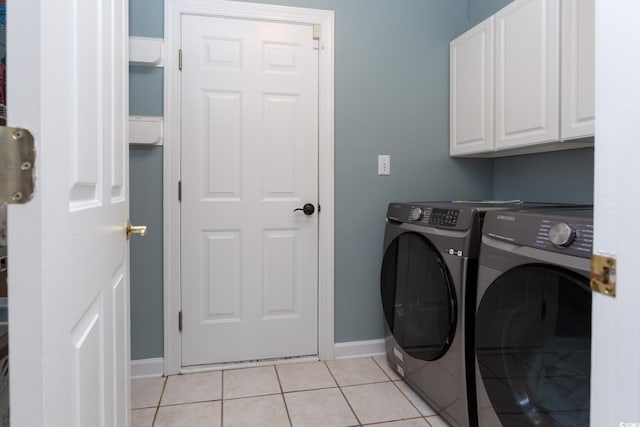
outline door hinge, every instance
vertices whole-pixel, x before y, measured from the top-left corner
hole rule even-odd
[[[321,27],[320,24],[314,24],[313,27],[313,46],[314,50],[320,49],[319,48],[321,31]]]
[[[178,199],[181,203],[182,195],[182,188],[181,181],[179,181],[178,184]]]
[[[0,205],[4,203],[15,204],[20,204],[25,203],[31,200],[34,190],[34,179],[36,155],[35,148],[35,142],[32,134],[28,130],[19,128],[0,126]]]
[[[318,204],[318,213],[322,212],[321,211],[321,206],[322,205]]]
[[[182,70],[182,66],[183,56],[182,49],[179,49],[178,55],[179,57],[179,68],[180,72]]]
[[[183,318],[182,311],[179,311],[178,318],[178,324],[179,332],[182,332]]]
[[[616,297],[616,275],[617,261],[615,257],[596,254],[592,254],[591,261],[590,284],[593,291],[598,292],[604,295],[612,297]]]

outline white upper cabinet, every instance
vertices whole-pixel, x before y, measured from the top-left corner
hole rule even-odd
[[[562,25],[561,92],[562,107],[561,136],[563,140],[594,136],[595,109],[595,0],[562,0]]]
[[[450,43],[450,138],[451,144],[450,149],[451,155],[462,155],[470,153],[489,152],[493,151],[493,100],[494,94],[493,81],[494,19],[491,17]]]
[[[495,105],[495,148],[499,150],[518,147],[535,143],[555,141],[559,139],[559,35],[560,9],[559,0],[532,0],[516,1],[495,14],[496,46],[495,58],[496,62],[495,75],[496,100]]]
[[[450,45],[451,84],[450,91],[450,155],[455,156],[479,156],[492,157],[591,146],[593,141],[583,139],[593,135],[594,101],[594,6],[595,0],[515,0],[493,16],[452,41]]]

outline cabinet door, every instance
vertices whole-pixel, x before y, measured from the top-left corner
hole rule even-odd
[[[512,148],[559,140],[559,21],[560,9],[559,0],[516,0],[495,15],[496,37],[496,149]]]
[[[450,44],[450,154],[455,155],[488,152],[493,150],[493,97],[494,25],[493,16],[453,40]]]
[[[594,135],[595,108],[595,0],[562,0],[562,68],[561,85],[562,89],[561,136],[563,140]]]

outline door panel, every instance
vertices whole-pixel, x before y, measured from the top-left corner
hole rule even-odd
[[[9,34],[9,57],[24,57],[31,66],[28,70],[17,61],[8,76],[12,125],[27,125],[37,139],[37,182],[35,196],[30,203],[10,211],[10,231],[9,252],[16,255],[11,266],[10,292],[12,296],[10,333],[12,381],[11,390],[11,421],[12,425],[129,426],[129,329],[128,248],[124,228],[128,212],[128,137],[125,122],[128,115],[128,1],[121,0],[37,2],[26,0],[13,3]],[[34,15],[42,25],[33,27]]]
[[[317,262],[318,216],[293,211],[307,202],[316,205],[318,197],[318,51],[313,47],[312,26],[236,19],[183,15],[181,24],[183,67],[181,75],[181,294],[183,318],[182,345],[182,365],[190,365],[317,354]]]

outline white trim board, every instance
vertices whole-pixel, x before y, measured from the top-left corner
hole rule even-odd
[[[131,371],[131,380],[149,378],[158,378],[163,376],[164,366],[164,358],[149,358],[147,359],[132,360],[130,363]]]
[[[178,313],[180,309],[180,207],[178,201],[178,183],[180,175],[179,118],[180,85],[178,67],[178,50],[180,46],[180,17],[184,14],[292,22],[320,26],[319,81],[319,204],[322,208],[319,224],[319,242],[318,357],[322,360],[334,359],[334,41],[334,11],[258,4],[221,0],[166,0],[165,8],[164,149],[163,183],[164,281],[164,373],[168,375],[181,372],[181,344],[178,329]]]
[[[350,342],[336,343],[334,353],[335,359],[344,359],[365,357],[382,355],[385,354],[385,339],[375,339],[377,340],[354,341]]]

